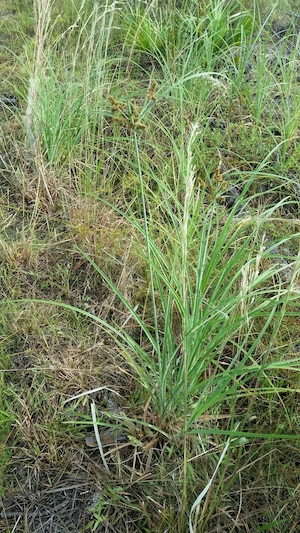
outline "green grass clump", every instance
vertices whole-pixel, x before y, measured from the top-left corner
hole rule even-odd
[[[104,530],[178,532],[297,531],[300,470],[298,424],[299,363],[299,204],[298,139],[299,135],[297,18],[289,13],[294,7],[230,2],[91,2],[87,0],[57,3],[45,0],[24,6],[15,0],[7,24],[1,23],[13,51],[14,72],[2,94],[17,94],[18,106],[1,106],[0,247],[1,306],[0,341],[1,531],[35,531],[50,518],[53,528],[98,533]],[[16,50],[11,34],[13,20],[26,46]],[[6,42],[3,54],[6,69],[10,52]],[[280,16],[289,22],[279,34]]]

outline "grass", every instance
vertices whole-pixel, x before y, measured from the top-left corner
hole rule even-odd
[[[173,532],[296,531],[299,520],[299,440],[298,421],[299,369],[299,192],[298,149],[299,121],[297,85],[299,70],[297,23],[294,6],[224,2],[110,2],[53,2],[46,0],[28,5],[2,3],[9,15],[1,24],[7,40],[0,54],[6,67],[13,61],[13,72],[1,91],[18,95],[20,108],[1,107],[1,228],[1,393],[0,397],[1,447],[0,477],[2,502],[0,531],[36,531],[49,525],[51,531],[146,531]],[[16,34],[26,45],[20,49],[15,45]],[[280,21],[287,21],[285,28],[278,31]],[[12,35],[12,21],[19,22]]]

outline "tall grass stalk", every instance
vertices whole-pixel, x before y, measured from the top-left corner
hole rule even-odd
[[[181,267],[182,281],[182,303],[184,311],[184,320],[182,325],[184,334],[183,335],[182,353],[184,365],[184,393],[183,397],[184,407],[184,427],[187,427],[188,415],[187,407],[189,402],[188,393],[188,352],[189,347],[187,341],[187,333],[189,329],[189,321],[188,323],[190,301],[189,301],[188,272],[187,267],[188,263],[189,233],[189,221],[193,208],[195,185],[195,169],[193,165],[193,148],[197,135],[198,124],[194,124],[192,129],[187,147],[187,154],[186,169],[184,173],[185,183],[183,210],[182,233],[182,263]],[[183,462],[183,503],[182,508],[185,510],[187,498],[187,485],[188,477],[187,473],[188,455],[187,433],[184,430],[184,444],[183,449],[184,453]]]
[[[36,145],[38,133],[34,112],[38,101],[39,83],[39,77],[41,72],[44,72],[45,66],[45,60],[44,55],[47,38],[49,37],[51,20],[52,6],[51,0],[35,0],[33,4],[35,19],[35,29],[36,37],[32,64],[32,68],[29,79],[27,99],[27,106],[25,118],[25,124],[30,144],[34,147]]]

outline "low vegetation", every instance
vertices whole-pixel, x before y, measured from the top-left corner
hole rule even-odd
[[[1,0],[0,177],[0,291],[0,439],[0,532],[190,532],[297,532],[300,519],[299,496],[300,476],[299,451],[300,286],[299,221],[299,122],[300,112],[299,3],[257,1],[147,1],[35,0],[27,2]]]

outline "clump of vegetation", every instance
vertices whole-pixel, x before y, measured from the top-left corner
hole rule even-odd
[[[105,2],[36,0],[25,6],[16,0],[12,4],[2,3],[10,16],[1,23],[8,42],[2,52],[6,65],[13,61],[12,78],[2,82],[0,175],[1,261],[0,379],[1,459],[0,463],[1,531],[36,531],[49,525],[50,530],[93,532],[116,531],[202,532],[265,531],[296,532],[299,521],[299,448],[297,404],[299,389],[299,180],[297,139],[299,134],[297,21],[292,8],[215,0],[211,2]],[[14,36],[21,35],[26,46],[15,49]],[[285,29],[277,30],[280,16],[288,20]],[[12,34],[12,21],[18,21],[18,29]]]

